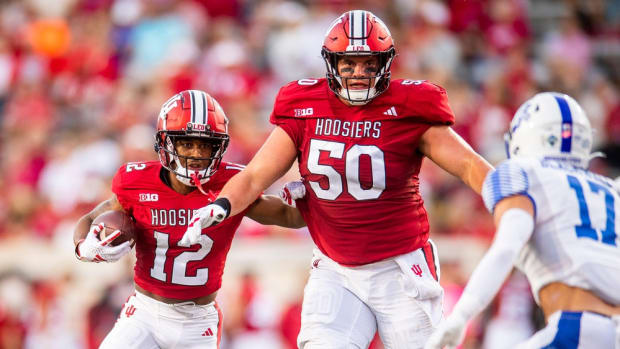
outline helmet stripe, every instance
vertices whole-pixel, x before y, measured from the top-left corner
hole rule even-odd
[[[562,118],[561,139],[561,152],[569,153],[571,152],[572,134],[572,130],[573,124],[572,115],[568,104],[566,100],[563,96],[554,96],[559,106]]]
[[[201,91],[194,91],[195,96],[194,111],[195,109],[196,119],[195,123],[201,123],[199,122],[203,119],[202,115],[204,112],[203,97]]]
[[[367,34],[366,31],[366,21],[367,13],[366,11],[362,11],[361,26],[361,36],[362,38],[361,45],[365,45],[367,44],[366,39]]]
[[[364,25],[363,21],[364,17],[364,11],[354,10],[356,11],[351,11],[352,15],[352,28],[351,35],[353,38],[353,46],[359,46],[363,45],[363,40],[361,39],[364,35],[363,31]],[[354,22],[359,21],[359,24]]]
[[[206,95],[203,91],[201,94],[202,103],[203,119],[203,123],[206,124],[207,124],[207,119],[208,115],[207,110],[208,112],[208,107],[206,99]]]
[[[350,11],[349,14],[349,45],[354,45],[354,11]]]
[[[191,110],[191,122],[194,123],[196,122],[195,117],[195,112],[196,114],[195,107],[195,99],[194,94],[192,90],[189,91],[189,92],[191,100],[190,106]]]

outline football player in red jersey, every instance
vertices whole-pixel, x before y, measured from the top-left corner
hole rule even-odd
[[[425,156],[445,170],[461,179],[479,194],[484,178],[492,167],[450,128],[454,118],[444,89],[429,82],[416,80],[390,80],[390,68],[395,52],[391,34],[383,22],[369,11],[356,10],[345,13],[333,22],[326,35],[322,51],[327,68],[327,79],[304,79],[287,84],[279,91],[270,120],[277,126],[248,166],[225,185],[215,202],[199,210],[183,238],[193,243],[202,228],[223,222],[241,212],[267,187],[284,174],[297,158],[307,195],[296,203],[304,217],[316,246],[310,278],[304,292],[302,327],[298,339],[299,348],[366,348],[377,330],[386,348],[421,348],[441,319],[443,291],[438,282],[439,275],[435,249],[429,242],[429,224],[419,189],[419,169]]]
[[[298,210],[284,203],[276,196],[260,195],[250,206],[220,225],[203,230],[197,240],[190,244],[185,244],[180,241],[195,211],[213,201],[225,183],[244,167],[221,160],[229,141],[226,116],[216,100],[203,91],[189,90],[175,95],[162,106],[158,119],[155,149],[159,156],[159,161],[133,162],[121,166],[112,182],[113,197],[103,202],[79,220],[74,235],[77,257],[84,261],[116,261],[130,250],[129,241],[113,247],[108,244],[113,234],[101,241],[97,237],[103,225],[90,227],[94,218],[106,210],[121,210],[128,213],[135,219],[136,235],[135,294],[128,299],[114,327],[101,344],[101,348],[218,348],[221,335],[221,315],[215,301],[216,294],[221,285],[226,256],[235,233],[243,217],[247,216],[263,224],[275,224],[287,227],[300,227],[306,225]]]

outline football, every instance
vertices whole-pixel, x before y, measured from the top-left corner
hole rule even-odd
[[[130,215],[122,211],[109,210],[103,213],[98,216],[93,220],[92,225],[97,225],[100,223],[104,223],[105,228],[99,233],[99,239],[102,240],[107,236],[116,230],[120,230],[121,234],[110,243],[112,246],[116,246],[126,241],[131,241],[131,246],[135,245],[135,231],[134,222]]]

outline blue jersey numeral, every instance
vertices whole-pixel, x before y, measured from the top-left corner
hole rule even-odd
[[[575,192],[579,205],[581,224],[575,227],[576,233],[579,238],[583,237],[592,239],[598,241],[598,234],[596,230],[592,228],[588,207],[585,197],[583,188],[578,178],[567,174],[569,185]],[[614,203],[614,198],[607,188],[595,182],[587,181],[591,192],[596,194],[600,191],[604,192],[606,212],[606,225],[605,230],[601,232],[603,243],[616,246],[615,218]]]

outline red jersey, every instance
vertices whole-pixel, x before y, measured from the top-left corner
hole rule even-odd
[[[177,245],[184,234],[195,211],[213,201],[226,182],[244,167],[240,165],[222,162],[218,170],[203,187],[212,195],[208,197],[196,190],[186,195],[180,194],[162,182],[160,175],[162,167],[158,161],[128,163],[119,169],[113,180],[112,188],[124,210],[136,219],[136,264],[134,268],[134,280],[137,285],[150,292],[164,297],[178,299],[191,299],[211,294],[220,288],[226,258],[235,232],[246,212],[228,218],[218,225],[204,229],[199,243],[186,248]]]
[[[295,143],[300,171],[307,189],[306,197],[296,203],[307,224],[314,242],[323,253],[342,265],[359,265],[373,262],[415,250],[423,246],[428,238],[429,224],[419,189],[419,173],[423,156],[417,149],[422,135],[432,125],[452,125],[455,117],[448,104],[446,92],[443,88],[427,82],[414,80],[395,80],[386,91],[364,106],[346,106],[329,88],[325,79],[304,79],[287,84],[279,91],[270,121],[283,128]]]

